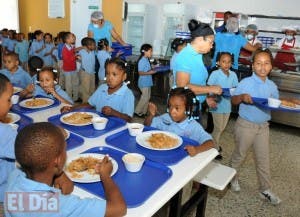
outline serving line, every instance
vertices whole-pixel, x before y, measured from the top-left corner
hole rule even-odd
[[[128,208],[126,216],[135,217],[149,217],[156,213],[165,203],[172,199],[173,205],[181,201],[175,196],[180,194],[182,188],[191,180],[216,157],[218,153],[216,149],[211,149],[207,151],[202,153],[201,153],[194,157],[187,157],[178,163],[168,167],[172,170],[173,174],[169,180],[164,184],[153,194],[146,200],[144,204],[135,208]],[[67,151],[67,155],[70,156],[76,155],[94,147],[105,146],[115,149],[120,150],[120,149],[107,145],[105,141],[106,137],[107,137],[120,131],[126,129],[126,125],[122,127],[118,128],[96,138],[89,138],[83,137],[84,141],[83,145],[77,147],[71,150]],[[59,106],[45,110],[31,113],[32,114],[25,114],[30,117],[36,122],[47,121],[50,116],[56,115],[60,113],[60,108],[65,105],[59,105]],[[76,186],[74,188],[73,194],[78,196],[82,198],[89,197],[98,197]],[[176,213],[176,216],[179,216],[180,210],[173,211],[172,214]]]

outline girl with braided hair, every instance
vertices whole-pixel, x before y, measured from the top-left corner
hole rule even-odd
[[[199,117],[199,102],[194,93],[189,89],[185,87],[178,87],[180,88],[175,88],[170,91],[167,104],[168,106],[167,113],[156,117],[157,109],[156,105],[150,102],[148,106],[148,115],[145,120],[144,125],[154,127],[161,130],[176,133],[177,135],[187,137],[194,140],[200,144],[197,146],[193,146],[187,145],[185,148],[190,156],[194,156],[200,152],[206,151],[214,146],[211,135],[206,132],[202,127],[195,119]]]

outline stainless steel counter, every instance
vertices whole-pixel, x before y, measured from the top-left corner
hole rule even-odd
[[[278,87],[280,92],[280,97],[285,98],[295,98],[300,99],[300,72],[289,72],[285,73],[279,72],[282,70],[273,70],[270,75],[270,79],[274,81]],[[300,129],[300,113],[294,113],[278,111],[272,111],[272,121],[275,122],[284,124],[292,126],[299,127]]]

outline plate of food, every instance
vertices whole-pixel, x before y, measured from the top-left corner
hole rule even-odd
[[[100,175],[95,173],[95,165],[105,157],[106,156],[102,154],[92,153],[84,153],[68,158],[65,167],[65,172],[66,174],[72,181],[82,183],[89,183],[102,181],[100,179]],[[118,163],[113,158],[109,157],[112,163],[113,167],[113,169],[111,175],[112,176],[117,172],[118,168]]]
[[[17,122],[21,119],[20,115],[17,115],[19,114],[9,112],[6,116],[3,121],[3,123],[12,124]]]
[[[13,89],[13,94],[16,94],[22,91],[23,89],[20,87],[14,86]]]
[[[92,124],[92,119],[95,117],[101,117],[97,114],[92,112],[71,112],[66,114],[65,114],[60,117],[60,121],[65,124],[76,126],[84,126]]]
[[[293,110],[300,110],[300,105],[295,103],[295,102],[289,100],[281,99],[281,102],[280,107]]]
[[[38,97],[36,98],[32,98],[21,101],[19,104],[22,107],[30,109],[37,109],[46,107],[50,106],[54,104],[54,100],[49,98],[42,98]]]
[[[170,132],[160,131],[154,130],[152,131],[147,131],[140,134],[136,137],[136,142],[140,145],[148,149],[157,150],[170,150],[178,148],[183,142],[182,138],[175,134]]]

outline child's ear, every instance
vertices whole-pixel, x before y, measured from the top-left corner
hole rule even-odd
[[[124,73],[123,77],[123,81],[125,81],[127,78],[127,73]]]

